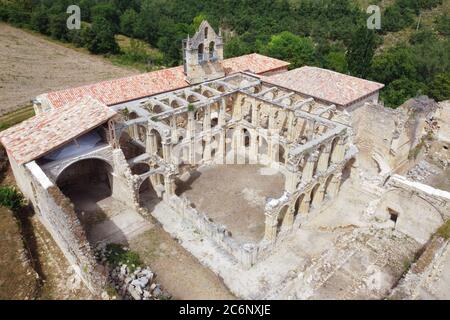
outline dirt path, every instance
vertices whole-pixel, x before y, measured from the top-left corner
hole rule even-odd
[[[155,224],[153,228],[137,237],[130,242],[130,248],[139,253],[144,262],[157,274],[157,282],[162,284],[173,296],[173,299],[180,300],[190,299],[197,300],[206,300],[211,299],[226,300],[235,299],[223,283],[221,279],[211,271],[202,265],[174,239],[167,233],[159,225]]]
[[[13,110],[26,104],[32,99],[38,95],[49,91],[91,83],[114,78],[130,75],[138,72],[115,66],[101,57],[88,54],[48,41],[44,37],[32,34],[23,30],[12,27],[0,22],[0,114]]]

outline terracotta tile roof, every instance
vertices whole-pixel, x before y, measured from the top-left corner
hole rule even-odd
[[[267,77],[263,77],[263,80],[271,83],[277,85],[300,92],[306,95],[316,98],[338,105],[345,106],[349,105],[357,100],[373,93],[384,87],[383,84],[370,81],[358,78],[332,71],[315,67],[306,66],[297,69]]]
[[[276,70],[284,67],[288,67],[290,63],[280,60],[262,55],[255,53],[251,54],[228,59],[224,60],[223,63],[226,73],[233,73],[245,71],[249,71],[256,74],[260,74]]]
[[[117,114],[115,111],[91,97],[83,97],[61,107],[48,112],[42,113],[0,133],[0,141],[18,164],[23,164],[36,159],[41,156],[61,146],[67,142],[83,134],[105,122]]]
[[[113,105],[149,96],[168,91],[179,89],[189,85],[185,79],[183,67],[178,67],[170,68],[122,78],[110,80],[88,85],[48,93],[40,96],[41,99],[49,101],[53,106],[58,108],[74,99],[89,95],[107,105]],[[242,71],[249,71],[258,74],[278,69],[282,67],[286,67],[290,63],[257,54],[250,54],[234,58],[224,60],[223,65],[227,73],[234,73]]]

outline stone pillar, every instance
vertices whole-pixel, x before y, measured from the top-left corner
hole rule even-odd
[[[285,190],[291,194],[295,192],[297,188],[298,180],[298,170],[292,166],[291,165],[287,165],[286,179],[285,182]]]
[[[319,208],[323,201],[324,197],[325,185],[320,185],[318,189],[316,191],[314,195],[313,202],[312,201],[312,206],[315,208]]]
[[[225,99],[222,99],[221,102],[219,113],[218,126],[223,127],[225,124],[225,119],[226,107],[226,103]]]
[[[252,107],[252,124],[256,127],[258,127],[259,120],[258,117],[257,102],[255,98],[252,98],[251,103]]]
[[[163,142],[162,145],[163,157],[166,162],[170,163],[171,161],[171,145],[169,141],[165,141],[167,142]]]
[[[174,144],[178,143],[177,125],[176,124],[176,116],[174,115],[172,115],[170,119],[171,135],[172,144]]]
[[[313,177],[314,169],[316,161],[317,163],[318,157],[318,153],[319,152],[315,151],[311,154],[310,154],[308,158],[304,170],[303,168],[302,177],[302,182],[306,182],[311,180]]]
[[[188,111],[187,137],[190,139],[189,144],[189,163],[192,165],[196,163],[195,134],[195,115],[193,111]]]
[[[307,134],[308,141],[311,141],[314,137],[315,123],[317,123],[313,120],[307,120],[307,130],[308,136]]]
[[[290,229],[292,229],[294,223],[295,209],[295,202],[293,205],[289,207],[284,219],[283,225],[282,227],[289,230]]]
[[[275,215],[266,213],[265,226],[265,231],[264,240],[272,243],[275,242],[277,234],[277,223],[278,225],[277,216]]]
[[[249,159],[249,163],[252,164],[258,164],[258,139],[257,140],[258,135],[257,130],[253,129],[251,129],[249,130],[250,136],[250,144]]]
[[[334,163],[339,163],[344,160],[345,154],[345,147],[347,142],[345,139],[341,138],[337,144],[336,144],[334,149],[332,153],[332,156],[331,161]]]
[[[175,183],[174,179],[170,176],[165,174],[164,179],[165,195],[167,198],[173,196],[171,195],[175,195]]]
[[[322,173],[327,171],[328,167],[329,160],[331,148],[331,144],[327,144],[329,145],[325,146],[320,155],[318,164],[317,168],[318,172],[320,172]]]
[[[342,174],[334,175],[326,191],[327,197],[331,199],[335,198],[339,192],[340,185],[341,179]]]
[[[215,157],[217,165],[218,164],[225,164],[226,144],[226,137],[225,130],[223,129],[221,129],[220,135],[218,143],[218,147],[217,152]]]
[[[203,151],[203,161],[207,162],[211,160],[211,142],[212,138],[211,127],[211,109],[209,105],[205,110],[205,114],[203,126],[204,131],[206,131],[205,143],[205,147]]]
[[[156,137],[152,130],[147,130],[146,150],[146,154],[147,153],[151,155],[157,154]]]
[[[242,128],[238,128],[238,130],[236,136],[236,140],[235,144],[236,148],[236,152],[237,164],[245,164],[245,155],[246,151],[245,144],[245,135],[243,132]]]
[[[290,142],[292,142],[294,139],[293,120],[294,122],[294,112],[292,111],[288,111],[288,121],[287,119],[288,125],[288,131],[287,140]]]
[[[311,191],[310,191],[306,193],[305,194],[300,204],[298,210],[301,215],[307,215],[309,211],[310,207],[311,195]]]

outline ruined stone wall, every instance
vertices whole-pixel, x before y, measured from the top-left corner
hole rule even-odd
[[[106,276],[101,268],[96,262],[93,251],[88,242],[85,233],[69,199],[66,198],[57,187],[52,184],[36,164],[33,162],[25,167],[20,167],[20,174],[23,182],[29,183],[31,193],[25,195],[32,203],[36,213],[41,221],[52,236],[69,262],[93,294],[100,296],[106,281]]]
[[[389,168],[389,171],[403,173],[417,161],[423,153],[424,141],[427,138],[429,122],[437,108],[436,102],[426,97],[420,97],[409,101],[395,110],[387,108],[379,104],[368,103],[356,110],[352,111],[352,126],[355,133],[354,141],[360,151],[358,158],[360,165],[372,175],[376,175],[383,171],[383,167]]]

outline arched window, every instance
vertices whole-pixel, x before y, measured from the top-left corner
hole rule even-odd
[[[209,47],[209,59],[211,60],[215,59],[215,44],[212,40],[212,42],[210,42]]]
[[[208,37],[208,31],[209,31],[207,26],[204,30],[204,38],[207,39]]]
[[[198,59],[199,63],[203,62],[204,58],[204,46],[203,44],[199,44],[198,49]]]

